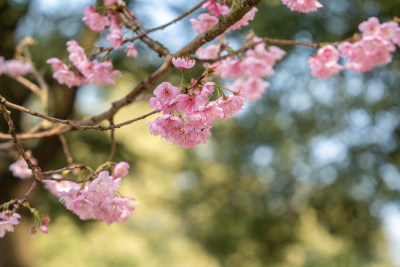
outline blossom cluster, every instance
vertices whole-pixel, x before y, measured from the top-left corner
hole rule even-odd
[[[25,75],[31,71],[31,66],[29,63],[14,59],[9,60],[5,60],[4,57],[0,57],[0,75],[4,73],[4,74],[15,75]]]
[[[98,85],[111,85],[115,83],[115,78],[121,74],[118,70],[114,70],[111,61],[100,62],[97,60],[90,61],[85,53],[84,49],[74,40],[67,41],[67,49],[69,53],[69,59],[76,69],[72,70],[58,58],[50,58],[46,63],[51,64],[53,71],[53,76],[60,84],[64,84],[70,87],[83,85],[92,82]]]
[[[114,85],[116,77],[122,74],[118,71],[113,69],[113,64],[108,60],[100,62],[98,59],[90,60],[81,46],[74,40],[67,41],[67,49],[69,53],[69,60],[73,66],[69,66],[57,58],[51,58],[46,62],[52,66],[53,76],[59,83],[67,85],[68,87],[79,86],[90,83],[94,83],[98,85]],[[118,19],[116,13],[112,10],[111,6],[118,5],[123,5],[123,1],[112,1],[106,0],[103,5],[110,8],[105,15],[98,13],[94,7],[85,7],[83,20],[91,30],[101,33],[105,31],[108,26],[109,31],[105,39],[110,42],[113,50],[119,49],[125,42],[123,39],[123,25]],[[136,57],[138,53],[136,48],[132,42],[124,48],[127,56]]]
[[[322,7],[322,4],[315,0],[282,0],[282,3],[287,6],[288,6],[291,11],[295,11],[299,12],[306,13],[317,11],[317,9]]]
[[[64,203],[67,209],[71,210],[83,220],[95,219],[103,221],[110,225],[113,222],[124,222],[135,208],[134,206],[137,202],[133,202],[134,198],[130,197],[119,197],[116,190],[120,187],[121,177],[125,176],[128,172],[129,166],[126,162],[120,162],[115,168],[113,176],[110,176],[108,171],[101,171],[93,181],[83,184],[64,180],[60,181],[48,180],[43,181],[46,187]]]
[[[214,64],[217,68],[216,75],[224,79],[230,78],[236,80],[232,83],[225,86],[232,92],[240,93],[245,99],[253,102],[261,98],[269,84],[263,79],[275,73],[273,68],[277,61],[281,59],[286,53],[281,49],[275,46],[270,46],[267,48],[260,38],[255,37],[251,40],[258,44],[252,49],[247,50],[245,56],[240,59],[229,57]]]
[[[7,233],[5,232],[13,232],[14,230],[14,225],[20,224],[19,223],[19,218],[21,217],[18,213],[5,210],[7,211],[0,212],[0,238],[5,237],[3,236]]]
[[[317,54],[311,57],[308,62],[314,76],[324,79],[336,74],[343,69],[353,70],[361,73],[371,70],[376,66],[388,64],[392,61],[392,54],[396,49],[395,43],[400,47],[400,28],[398,23],[394,22],[387,22],[380,24],[378,18],[372,17],[359,25],[359,29],[362,33],[361,39],[353,43],[348,42],[344,42],[338,45],[338,50],[332,45],[327,45],[322,47],[318,50]],[[339,55],[347,60],[344,66],[338,65]]]

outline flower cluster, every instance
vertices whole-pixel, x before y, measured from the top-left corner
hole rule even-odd
[[[344,67],[347,69],[351,69],[360,72],[365,72],[370,70],[376,66],[390,63],[392,60],[392,52],[396,51],[396,46],[394,44],[400,45],[400,28],[397,22],[388,22],[380,24],[378,18],[372,17],[359,25],[359,28],[362,33],[362,39],[354,43],[344,42],[338,48],[342,56],[348,60]]]
[[[260,79],[243,72],[241,75],[249,75],[250,78],[243,78],[242,82],[243,88],[234,88],[237,90],[230,90],[233,94],[224,94],[220,87],[216,86],[214,82],[198,80],[193,80],[190,86],[179,88],[174,86],[167,82],[161,83],[154,91],[155,97],[150,98],[149,103],[151,107],[162,111],[163,115],[159,117],[153,122],[149,123],[150,131],[153,135],[159,135],[175,144],[185,148],[193,147],[201,143],[206,143],[207,137],[211,135],[210,131],[212,122],[216,119],[220,119],[225,120],[235,116],[242,107],[246,98],[253,100],[258,96],[267,83]],[[266,51],[272,65],[278,58],[277,49],[276,52]],[[216,87],[222,96],[212,102],[210,99]],[[187,59],[174,60],[176,67],[181,68],[183,63],[190,61]],[[204,73],[213,73],[217,67],[213,67]],[[235,65],[243,64],[242,71],[245,71],[245,63],[239,62]],[[224,78],[231,77],[224,74]],[[192,64],[187,64],[186,67]]]
[[[308,62],[312,72],[313,76],[323,79],[327,78],[340,72],[344,68],[337,63],[339,59],[339,53],[334,46],[330,45],[326,45],[319,49],[316,55],[311,57]]]
[[[14,225],[20,224],[19,223],[19,218],[21,217],[18,213],[9,211],[5,210],[7,211],[0,212],[0,238],[4,237],[4,236],[7,231],[9,232],[13,232],[14,230]]]
[[[224,79],[228,78],[237,79],[232,83],[225,86],[230,90],[239,93],[246,99],[250,101],[254,101],[259,100],[269,84],[262,79],[273,74],[274,70],[273,68],[277,61],[281,59],[286,53],[281,49],[275,46],[271,46],[266,49],[265,45],[259,38],[255,37],[252,41],[261,43],[255,45],[254,49],[247,50],[245,56],[241,59],[237,59],[230,57],[214,64],[218,66],[217,75]]]
[[[322,7],[322,4],[315,0],[282,0],[282,2],[283,4],[288,6],[291,11],[303,12],[304,13],[312,12],[317,11],[317,9]]]
[[[4,74],[15,75],[25,75],[31,71],[31,67],[29,63],[18,60],[13,59],[11,60],[5,60],[3,56],[2,58],[0,55],[0,75],[4,73]]]
[[[120,186],[121,178],[128,173],[129,165],[125,162],[121,162],[115,167],[114,176],[110,176],[108,171],[103,171],[98,174],[97,178],[90,182],[83,184],[79,184],[69,181],[57,181],[49,180],[43,181],[48,189],[55,195],[59,197],[61,201],[65,204],[66,208],[72,211],[79,216],[80,219],[84,220],[95,219],[103,221],[110,225],[112,222],[124,222],[135,208],[136,202],[133,202],[134,198],[130,197],[121,197],[117,195],[117,190]]]
[[[90,61],[86,55],[84,49],[74,40],[67,41],[67,49],[69,53],[69,59],[76,69],[72,70],[58,58],[50,58],[46,63],[51,64],[53,71],[53,76],[60,84],[64,84],[71,88],[73,86],[80,86],[92,82],[98,85],[113,85],[115,82],[115,78],[121,74],[118,70],[114,70],[111,62],[109,61],[100,62],[97,60]]]
[[[308,62],[314,76],[324,79],[336,74],[343,69],[347,69],[354,70],[358,72],[365,72],[371,70],[376,66],[390,63],[392,60],[392,53],[396,48],[395,44],[400,45],[400,28],[397,22],[388,22],[380,24],[378,18],[372,17],[358,26],[362,34],[361,39],[353,43],[347,42],[343,42],[338,47],[339,53],[333,45],[324,46],[318,50],[317,55],[312,56]],[[342,57],[348,60],[344,66],[338,65],[339,55]]]

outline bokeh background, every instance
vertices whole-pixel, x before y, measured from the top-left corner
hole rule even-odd
[[[145,124],[155,117],[116,130],[118,146],[116,161],[124,160],[132,164],[131,173],[123,180],[121,194],[134,197],[141,203],[126,223],[109,225],[94,221],[81,221],[40,186],[33,195],[32,204],[42,212],[51,214],[50,234],[28,235],[33,218],[25,211],[21,224],[0,240],[0,266],[98,266],[308,266],[400,266],[400,218],[399,205],[400,175],[399,171],[400,155],[400,52],[395,53],[393,63],[364,74],[349,71],[323,81],[311,76],[306,60],[317,50],[305,47],[281,47],[289,53],[276,67],[276,73],[267,79],[271,84],[261,101],[247,105],[235,119],[215,123],[209,143],[187,150],[176,147],[150,134]],[[88,48],[99,38],[81,22],[84,7],[95,4],[95,1],[15,0],[0,0],[0,54],[7,59],[13,57],[15,45],[26,36],[32,36],[37,42],[30,50],[38,68],[44,70],[51,87],[52,112],[55,117],[77,119],[97,114],[109,107],[111,102],[122,97],[163,62],[139,42],[135,43],[140,53],[136,59],[127,59],[120,50],[111,54],[117,68],[124,73],[115,87],[84,86],[78,89],[69,89],[56,84],[45,61],[51,57],[67,58],[65,41],[74,39]],[[344,40],[356,32],[359,23],[374,15],[384,22],[400,14],[400,2],[391,0],[320,0],[325,7],[312,14],[291,13],[279,0],[265,0],[258,6],[259,11],[251,25],[258,36],[315,42]],[[65,135],[75,161],[95,168],[107,160],[110,150],[109,132],[75,131]],[[142,23],[149,28],[165,23],[197,4],[195,0],[138,0],[127,2]],[[24,141],[25,147],[32,150],[42,169],[54,169],[67,165],[58,138]],[[0,151],[0,202],[23,195],[31,183],[13,178],[7,168],[13,161],[5,151]],[[150,35],[175,52],[196,36],[186,19],[162,31]],[[27,90],[7,77],[0,76],[0,93],[11,101],[41,111],[38,100]],[[136,117],[151,111],[145,100],[122,110],[116,117],[116,122]],[[18,131],[27,131],[39,121],[13,111]],[[229,40],[237,49],[250,28],[245,28],[239,33],[230,35]],[[164,80],[179,83],[180,71],[174,71]],[[187,74],[196,77],[203,69],[198,66]],[[7,132],[6,123],[0,119],[0,131]],[[96,44],[104,44],[103,36]]]

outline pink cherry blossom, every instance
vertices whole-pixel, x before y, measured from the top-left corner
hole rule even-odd
[[[120,71],[116,70],[113,69],[113,64],[109,61],[105,61],[100,63],[96,60],[92,62],[93,65],[91,70],[88,76],[87,77],[88,80],[98,85],[114,85],[116,77],[121,76],[121,75]]]
[[[217,100],[218,107],[222,109],[224,113],[221,119],[226,120],[236,115],[242,107],[244,103],[243,94],[242,96],[239,92],[238,94],[232,94],[225,96],[227,97],[222,97]]]
[[[137,49],[136,48],[132,42],[131,44],[130,44],[125,48],[125,52],[128,57],[136,57],[138,53]]]
[[[86,83],[86,79],[83,77],[71,71],[62,61],[57,58],[50,58],[47,62],[47,63],[52,65],[53,74],[53,78],[55,78],[60,84],[64,84],[68,86],[70,88],[74,86],[78,86],[82,85]]]
[[[379,19],[375,17],[371,17],[366,21],[362,22],[358,27],[361,32],[363,32],[363,35],[378,35],[380,32],[380,24]]]
[[[286,4],[290,9],[292,11],[304,12],[305,13],[317,11],[317,9],[322,7],[322,6],[318,1],[314,0],[282,0],[282,2],[285,6]]]
[[[138,203],[132,201],[135,199],[130,197],[125,198],[117,196],[117,190],[120,186],[121,178],[113,179],[106,170],[99,173],[96,179],[95,179],[83,188],[76,189],[72,189],[67,192],[58,192],[61,201],[65,204],[66,208],[72,211],[83,220],[95,219],[103,221],[109,224],[116,222],[121,222],[127,219],[131,212],[135,209],[134,205]]]
[[[203,13],[198,16],[198,19],[189,19],[190,22],[195,31],[199,34],[205,32],[216,24],[218,23],[218,18],[214,16],[212,16],[207,13]]]
[[[115,167],[114,172],[114,176],[117,178],[123,177],[127,175],[130,168],[130,165],[126,162],[119,162]]]
[[[339,59],[339,54],[335,47],[331,45],[327,45],[322,47],[318,50],[317,55],[312,56],[309,60],[308,63],[311,69],[313,76],[318,77],[322,79],[325,79],[340,72],[344,68],[337,63]]]
[[[92,66],[92,64],[87,57],[83,48],[74,40],[71,40],[67,42],[67,50],[70,54],[69,55],[69,59],[80,72],[84,75],[88,75]]]
[[[50,218],[48,214],[45,214],[42,218],[42,220],[39,226],[40,231],[43,233],[47,234],[48,232],[48,226],[47,226],[50,221]]]
[[[82,20],[88,25],[91,30],[98,32],[103,32],[106,26],[110,25],[110,22],[108,18],[97,13],[94,7],[86,7],[84,11],[84,15],[85,15]]]
[[[214,16],[217,16],[224,15],[230,12],[230,8],[228,6],[219,4],[214,0],[207,0],[207,2],[201,6],[205,9],[207,8],[210,14]]]
[[[18,60],[13,60],[15,59],[10,60],[6,60],[5,61],[3,57],[0,57],[0,74],[5,73],[11,75],[25,75],[31,71],[31,66],[29,63]]]
[[[27,179],[33,176],[31,169],[30,170],[25,160],[23,159],[19,159],[14,163],[9,166],[9,170],[13,173],[14,176],[23,179]],[[30,159],[33,164],[37,164],[37,160],[35,158],[31,157]]]
[[[195,60],[185,57],[182,57],[178,58],[173,58],[172,61],[173,65],[177,68],[182,69],[180,70],[184,71],[191,68],[195,65]]]
[[[220,50],[218,45],[212,44],[204,48],[202,48],[200,47],[196,52],[197,57],[200,59],[213,59],[217,58]]]
[[[81,187],[81,185],[77,183],[70,181],[62,180],[58,181],[52,180],[42,180],[42,182],[49,191],[56,196],[59,197],[69,192],[77,192]],[[63,177],[60,175],[56,174],[52,176],[55,179],[60,179]]]
[[[228,86],[226,87],[235,92],[240,92],[243,97],[252,102],[253,102],[260,99],[265,91],[269,84],[269,83],[260,78],[254,77],[252,77],[248,79],[243,79],[243,78],[235,80],[234,83],[227,85]]]
[[[110,28],[111,32],[106,36],[106,39],[112,43],[112,46],[114,49],[118,49],[122,44],[122,30],[117,26],[118,27],[114,27]]]
[[[4,237],[5,233],[8,232],[13,232],[14,230],[14,225],[20,224],[19,223],[19,218],[21,217],[18,213],[9,211],[5,210],[7,211],[0,212],[0,238]]]
[[[254,19],[255,14],[258,10],[258,9],[254,7],[247,13],[238,21],[227,29],[226,32],[227,33],[231,31],[239,29],[243,26],[247,26],[249,23],[249,21]]]

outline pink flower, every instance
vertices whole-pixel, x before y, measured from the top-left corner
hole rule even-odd
[[[48,232],[48,226],[47,226],[50,221],[50,218],[48,214],[45,214],[42,218],[42,220],[39,226],[40,231],[43,233],[47,234]]]
[[[74,40],[71,40],[67,42],[67,50],[70,54],[69,59],[75,66],[83,75],[87,75],[89,72],[91,67],[91,63],[88,59],[83,48]]]
[[[79,187],[78,190],[71,189],[69,192],[60,192],[60,200],[65,204],[66,208],[72,211],[83,220],[94,219],[100,220],[110,224],[113,222],[121,222],[127,219],[127,218],[134,209],[136,203],[132,203],[133,198],[128,197],[128,198],[117,197],[117,190],[120,186],[121,178],[113,179],[106,170],[99,173],[96,179],[91,182],[84,188]],[[127,165],[122,164],[120,169],[117,173],[124,174],[124,169],[126,170]]]
[[[122,31],[120,28],[114,27],[116,28],[112,28],[110,34],[109,33],[106,37],[106,39],[112,43],[112,47],[115,49],[118,49],[122,44]]]
[[[305,12],[305,13],[317,11],[317,9],[322,7],[322,6],[318,1],[314,0],[282,0],[282,3],[290,8],[291,11]]]
[[[195,31],[199,34],[206,31],[218,23],[218,18],[214,16],[212,16],[207,13],[203,13],[198,16],[198,19],[189,19],[190,22]]]
[[[137,49],[136,48],[132,42],[131,44],[130,44],[125,48],[125,52],[128,57],[136,57],[138,53]]]
[[[117,70],[113,70],[113,65],[111,61],[107,61],[99,63],[96,60],[91,63],[93,64],[89,74],[87,77],[88,80],[98,85],[111,85],[115,84],[115,81],[116,77],[121,76],[121,72]]]
[[[246,99],[252,102],[253,102],[261,98],[263,93],[265,92],[267,87],[268,87],[269,83],[260,78],[252,77],[248,79],[239,79],[235,80],[233,84],[226,85],[228,86],[226,87],[235,92],[241,93]]]
[[[3,66],[0,66],[0,74],[3,73],[5,73],[11,75],[25,75],[31,71],[31,67],[30,64],[22,61],[16,60],[10,60],[4,61],[4,58],[1,59],[0,64]]]
[[[318,77],[322,79],[325,79],[340,72],[344,68],[337,63],[339,58],[339,54],[335,47],[331,45],[327,45],[322,47],[318,50],[317,55],[312,56],[309,60],[308,63],[311,69],[313,76]]]
[[[214,0],[207,0],[207,2],[201,6],[205,9],[207,8],[210,14],[214,16],[224,15],[230,12],[230,8],[228,6],[219,4]]]
[[[25,160],[23,159],[19,159],[14,163],[9,166],[9,170],[13,173],[14,176],[22,179],[26,179],[31,177],[33,175],[31,169],[30,170]],[[33,164],[35,164],[38,162],[32,156],[30,159]]]
[[[345,65],[345,68],[354,70],[358,72],[365,72],[370,70],[376,66],[381,65],[387,64],[392,61],[392,56],[391,52],[395,51],[395,46],[390,41],[386,40],[378,35],[369,35],[364,37],[359,41],[352,44],[346,42],[339,45],[339,50],[342,56],[349,60]]]
[[[247,13],[241,19],[231,26],[226,30],[226,33],[230,32],[230,31],[239,29],[243,26],[247,26],[249,23],[249,21],[254,19],[255,14],[258,10],[258,9],[254,7]]]
[[[130,168],[130,165],[126,162],[119,162],[115,167],[114,171],[114,175],[116,178],[120,178],[125,176],[127,175]]]
[[[20,224],[19,223],[19,218],[21,217],[18,213],[9,211],[5,210],[7,211],[0,212],[0,238],[4,237],[4,236],[7,231],[9,232],[13,232],[14,230],[14,225]]]
[[[103,16],[96,12],[94,7],[86,7],[84,11],[84,15],[85,15],[82,20],[88,25],[91,30],[98,32],[103,32],[106,26],[110,25],[110,21],[107,17]]]
[[[201,46],[196,52],[196,54],[199,59],[214,59],[218,57],[219,53],[220,50],[218,45],[212,44],[205,48],[201,48]]]
[[[81,187],[81,185],[77,183],[69,181],[62,181],[46,180],[42,180],[42,182],[49,191],[56,196],[59,197],[69,192],[74,192],[78,191]],[[55,173],[55,175],[53,175],[53,178],[57,179],[61,179],[63,177]]]
[[[363,32],[363,35],[376,35],[380,33],[380,26],[379,19],[375,17],[371,17],[366,21],[362,22],[358,27],[361,32]]]
[[[228,95],[224,98],[222,97],[217,100],[218,107],[222,108],[222,109],[224,113],[221,119],[226,120],[236,115],[242,107],[244,103],[244,100],[242,95],[238,94],[231,94],[229,95]]]
[[[173,58],[172,61],[173,65],[177,68],[182,69],[180,70],[184,71],[191,68],[195,65],[195,60],[185,57],[182,57],[178,58]]]

